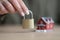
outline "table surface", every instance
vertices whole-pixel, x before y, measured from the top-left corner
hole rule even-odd
[[[53,31],[51,32],[38,32],[30,31],[32,30],[27,31],[24,29],[23,29],[19,26],[11,26],[9,27],[0,27],[0,40],[60,40],[60,26],[55,26]]]

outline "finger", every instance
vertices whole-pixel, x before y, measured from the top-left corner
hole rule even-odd
[[[7,13],[0,11],[0,15],[2,15],[7,14]]]
[[[19,13],[23,16],[25,15],[23,12],[23,11],[17,0],[9,0],[13,5]]]
[[[8,12],[2,4],[0,1],[0,11],[4,13],[8,13]]]
[[[11,13],[15,13],[15,9],[14,8],[10,2],[6,0],[5,0],[2,2],[6,9]]]
[[[2,12],[0,10],[0,15],[2,15]]]
[[[29,12],[29,11],[27,7],[23,1],[22,0],[18,0],[19,3],[24,11],[28,16]]]

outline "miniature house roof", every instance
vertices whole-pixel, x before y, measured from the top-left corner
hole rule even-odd
[[[50,23],[54,23],[53,19],[50,17],[41,17],[41,18],[45,23],[49,24]]]

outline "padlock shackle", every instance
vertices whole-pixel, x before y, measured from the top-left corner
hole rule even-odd
[[[31,10],[29,10],[29,14],[31,14],[31,18],[33,19],[33,14]],[[25,15],[24,18],[25,20]]]
[[[31,15],[33,19],[33,14],[31,10],[29,10],[30,15],[31,13]]]

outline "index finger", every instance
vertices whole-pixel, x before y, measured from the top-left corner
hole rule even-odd
[[[24,12],[28,15],[29,13],[28,7],[27,7],[23,1],[24,0],[18,0],[18,1],[22,8]]]

